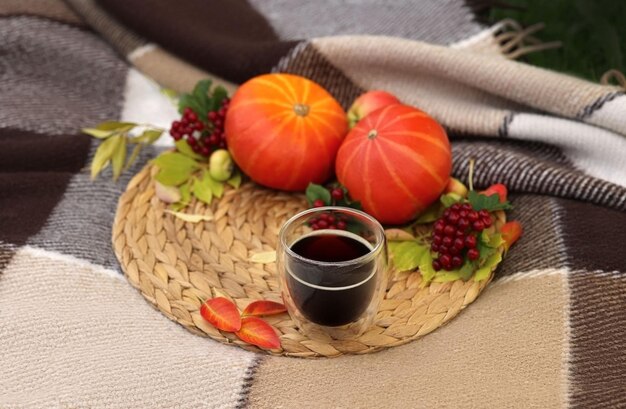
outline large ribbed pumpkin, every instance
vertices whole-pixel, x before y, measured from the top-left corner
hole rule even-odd
[[[434,119],[423,112],[412,107],[398,104],[385,107],[371,113],[361,120],[349,133],[339,150],[336,163],[336,171],[338,179],[349,191],[353,199],[361,201],[364,210],[383,223],[394,224],[404,223],[412,219],[437,199],[447,184],[451,169],[451,152],[449,142],[445,131]]]
[[[269,74],[256,77],[241,85],[232,98],[225,122],[225,132],[229,150],[238,166],[257,183],[272,188],[291,191],[304,190],[309,183],[322,183],[332,175],[337,151],[347,132],[347,117],[340,105],[326,90],[316,83],[303,77],[287,74]]]

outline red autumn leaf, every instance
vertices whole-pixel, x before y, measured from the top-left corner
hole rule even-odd
[[[505,185],[503,184],[494,184],[489,187],[485,190],[481,192],[483,195],[487,196],[491,196],[494,194],[498,194],[500,203],[503,203],[507,201],[507,195],[508,191]]]
[[[282,313],[286,312],[286,308],[283,304],[271,301],[263,300],[261,301],[255,301],[251,303],[247,306],[243,312],[242,316],[254,316],[273,315]]]
[[[209,299],[200,307],[200,312],[203,318],[218,329],[229,332],[235,332],[241,329],[242,323],[238,309],[233,302],[223,297],[216,297],[218,298]]]
[[[275,331],[268,323],[261,319],[256,317],[243,317],[242,322],[241,329],[235,333],[243,341],[256,346],[267,349],[276,349],[280,347],[280,341]]]
[[[518,221],[510,221],[502,226],[501,231],[502,237],[505,243],[504,244],[505,250],[509,251],[508,250],[519,238],[522,234],[523,231],[522,226]]]

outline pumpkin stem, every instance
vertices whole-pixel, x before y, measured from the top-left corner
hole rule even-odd
[[[304,117],[308,115],[310,109],[308,105],[298,103],[294,105],[293,109],[295,113],[299,116],[300,116]]]
[[[376,129],[373,129],[369,131],[368,136],[367,134],[368,139],[373,139],[377,137],[378,133]]]

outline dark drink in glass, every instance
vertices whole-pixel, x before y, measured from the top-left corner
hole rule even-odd
[[[289,220],[281,230],[278,257],[278,262],[283,298],[292,317],[306,333],[308,328],[325,329],[334,336],[340,333],[349,335],[340,338],[348,338],[362,333],[372,322],[385,286],[386,268],[386,257],[384,233],[379,223],[364,213],[352,209],[328,207],[308,210]],[[309,226],[321,212],[336,218],[343,217],[348,221],[352,231],[336,230],[312,230]]]

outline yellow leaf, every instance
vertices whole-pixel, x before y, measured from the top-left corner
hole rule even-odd
[[[178,218],[184,221],[192,223],[196,223],[202,221],[209,221],[213,219],[213,217],[211,216],[199,214],[191,214],[169,210],[165,210],[165,212],[171,214],[177,218]]]
[[[249,257],[249,261],[256,263],[267,264],[272,263],[276,261],[276,251],[265,251],[267,252],[262,252],[256,253],[252,255]]]
[[[100,172],[110,161],[119,144],[122,143],[123,135],[115,135],[103,141],[97,149],[91,164],[91,176],[93,180]]]

